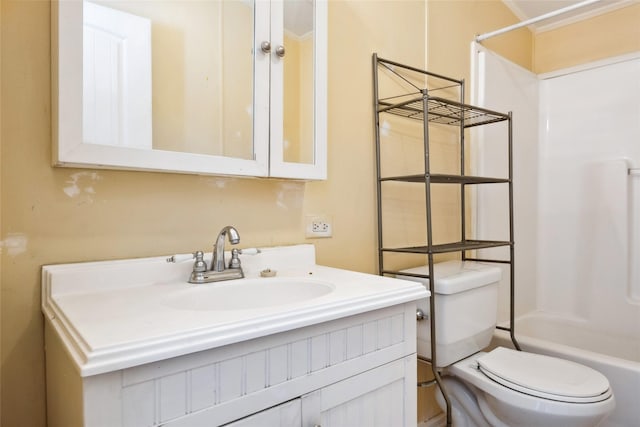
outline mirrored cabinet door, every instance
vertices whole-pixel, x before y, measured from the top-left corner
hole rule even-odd
[[[276,99],[283,96],[283,86],[274,91],[271,77],[282,64],[278,49],[264,49],[264,42],[275,45],[285,43],[271,38],[283,33],[283,2],[239,0],[64,0],[52,4],[54,131],[53,164],[60,166],[145,170],[192,173],[311,179],[324,179],[324,174],[281,170],[274,160],[271,145],[283,145],[282,130],[272,130],[273,124],[301,120],[298,115],[304,107],[294,106],[290,117],[285,109],[272,110]],[[283,151],[282,162],[312,166],[323,156],[286,157]],[[312,20],[316,20],[318,7],[326,9],[326,2],[292,1],[312,10]],[[295,97],[317,104],[317,91],[310,95],[300,92],[305,88],[298,85],[289,90],[298,92]],[[314,104],[313,112],[304,119],[316,122],[318,107]],[[318,146],[315,134],[310,146]],[[319,57],[314,51],[314,68]],[[321,97],[326,98],[326,85]]]
[[[271,37],[273,44],[271,59],[271,127],[270,168],[271,176],[325,179],[327,166],[326,155],[326,125],[327,3],[323,1],[297,0],[272,1],[272,24]]]

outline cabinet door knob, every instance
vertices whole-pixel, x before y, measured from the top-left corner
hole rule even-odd
[[[283,45],[279,45],[276,49],[276,55],[281,58],[285,56],[285,48]]]
[[[267,54],[270,53],[271,49],[271,45],[269,41],[263,41],[260,46],[263,53]]]

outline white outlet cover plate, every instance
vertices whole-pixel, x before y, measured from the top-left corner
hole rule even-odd
[[[322,214],[323,215],[317,214],[319,215],[307,215],[305,223],[305,236],[308,238],[325,238],[332,237],[332,220],[331,216]]]

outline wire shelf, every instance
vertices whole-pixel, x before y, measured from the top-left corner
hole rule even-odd
[[[478,184],[501,183],[508,183],[510,179],[504,178],[497,178],[460,175],[442,174],[432,174],[428,175],[424,174],[417,174],[413,175],[385,177],[380,178],[380,181],[395,181],[417,183],[425,183],[428,176],[431,183],[434,184]]]
[[[383,248],[380,250],[387,252],[411,253],[420,254],[434,254],[452,252],[473,250],[507,246],[512,244],[508,241],[480,240],[462,240],[464,241],[442,244],[433,244],[430,249],[429,246],[418,246],[394,248]]]
[[[460,103],[443,98],[424,95],[401,103],[393,103],[383,100],[378,101],[378,112],[383,114],[383,112],[416,120],[423,121],[425,117],[424,110],[424,104],[425,98],[427,103],[427,118],[429,122],[457,126],[463,125],[465,128],[509,120],[508,114],[501,113],[482,108]]]

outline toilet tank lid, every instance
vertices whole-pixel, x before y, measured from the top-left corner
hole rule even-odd
[[[501,279],[502,273],[500,268],[496,266],[470,261],[462,261],[454,260],[434,264],[435,288],[435,292],[439,294],[453,294],[476,288],[497,282]],[[401,272],[416,274],[428,275],[428,266],[422,266],[403,270]],[[395,277],[421,282],[427,286],[429,285],[429,279],[402,275],[401,274]]]

